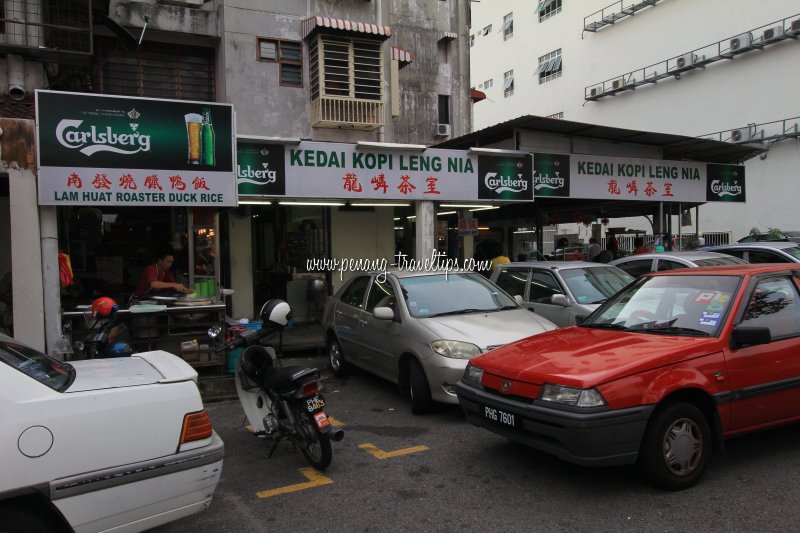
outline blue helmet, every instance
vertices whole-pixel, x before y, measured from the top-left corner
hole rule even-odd
[[[133,352],[130,346],[127,342],[123,342],[115,342],[107,346],[105,350],[105,357],[120,357],[131,356]]]

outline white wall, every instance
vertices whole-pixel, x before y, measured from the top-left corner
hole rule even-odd
[[[363,212],[351,211],[341,211],[331,208],[331,257],[335,259],[367,259],[371,260],[384,258],[391,264],[394,253],[394,210],[390,207],[377,207],[372,211]],[[341,281],[338,272],[333,272],[332,277],[332,289],[334,293],[338,290],[342,283],[355,274],[351,272],[343,272]]]
[[[800,116],[796,95],[800,74],[800,40],[787,40],[682,74],[679,80],[672,77],[590,103],[584,97],[586,88],[785,18],[800,19],[800,4],[795,0],[771,0],[767,2],[731,2],[727,0],[666,0],[594,33],[582,31],[585,17],[614,3],[610,0],[564,0],[562,12],[539,24],[534,3],[523,0],[496,0],[472,4],[472,34],[491,23],[494,30],[487,36],[476,36],[471,52],[471,79],[473,87],[493,77],[494,87],[484,90],[489,98],[474,105],[474,130],[527,114],[544,116],[563,111],[567,120],[695,136]],[[701,208],[701,231],[733,231],[734,239],[744,235],[754,226],[792,230],[800,228],[793,211],[795,173],[800,163],[800,141],[788,139],[772,146],[765,160],[755,158],[746,162],[747,204],[707,204]],[[540,85],[535,73],[540,55],[562,48],[563,72],[561,77]],[[503,98],[503,72],[515,70],[515,94],[509,98]],[[514,37],[503,42],[502,17],[509,12],[514,12]],[[650,228],[634,219],[626,219],[625,226]]]

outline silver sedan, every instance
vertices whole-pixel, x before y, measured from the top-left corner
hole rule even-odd
[[[675,269],[740,264],[744,265],[745,261],[727,254],[703,250],[696,251],[680,251],[651,253],[627,256],[610,262],[609,264],[616,266],[637,278],[649,272],[657,272]]]
[[[377,273],[358,275],[349,280],[327,303],[323,319],[327,338],[330,363],[335,374],[342,375],[350,363],[400,385],[401,389],[410,391],[412,412],[417,413],[429,412],[435,401],[456,405],[455,384],[462,376],[468,360],[482,353],[520,339],[554,329],[553,323],[523,308],[518,302],[481,275],[473,272],[424,272],[394,271],[387,274]]]

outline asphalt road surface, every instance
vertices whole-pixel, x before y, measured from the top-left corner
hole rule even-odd
[[[268,443],[248,433],[240,406],[233,402],[207,405],[213,421],[226,446],[222,477],[209,510],[156,529],[160,532],[245,532],[268,531],[297,532],[330,531],[366,532],[377,531],[422,532],[483,531],[525,532],[550,531],[797,531],[800,523],[800,427],[795,425],[727,441],[726,455],[715,453],[700,484],[684,492],[665,492],[642,483],[632,467],[591,469],[574,466],[467,424],[458,406],[440,406],[432,415],[414,416],[407,401],[392,384],[355,369],[346,379],[325,379],[326,412],[344,426],[345,440],[333,444],[333,462],[322,474],[310,469],[301,453],[282,443],[271,459],[266,458]]]

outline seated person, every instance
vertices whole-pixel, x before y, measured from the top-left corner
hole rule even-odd
[[[174,260],[174,252],[171,250],[165,250],[158,255],[154,263],[150,264],[142,273],[139,283],[133,294],[134,298],[140,298],[147,295],[170,294],[175,292],[182,293],[190,293],[192,290],[179,283],[177,283],[170,269]]]

